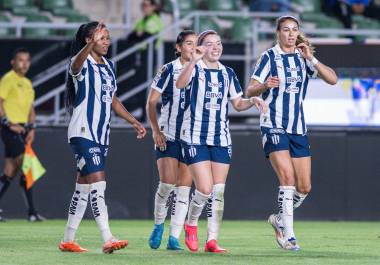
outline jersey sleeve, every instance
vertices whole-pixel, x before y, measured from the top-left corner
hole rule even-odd
[[[266,81],[269,76],[270,72],[270,63],[269,56],[266,52],[264,53],[263,53],[257,62],[254,69],[251,79],[257,80],[258,82],[262,84]]]
[[[9,93],[11,88],[11,80],[10,80],[7,78],[2,78],[0,81],[0,98],[5,99],[7,99]]]
[[[151,85],[151,88],[156,90],[157,91],[162,94],[163,92],[166,88],[170,79],[170,72],[171,72],[168,65],[164,65],[157,73]]]
[[[228,96],[229,100],[233,100],[234,99],[242,96],[243,94],[241,86],[239,81],[234,71],[231,68],[231,78],[229,86]]]
[[[74,58],[73,57],[70,61],[69,72],[70,75],[74,78],[79,81],[82,81],[84,78],[86,74],[88,66],[87,64],[87,60],[86,59],[82,66],[82,67],[78,73],[77,74],[73,74],[71,66],[72,66],[72,63]]]
[[[318,74],[318,70],[312,65],[311,61],[307,60],[305,60],[305,62],[306,72],[309,78],[316,78]]]

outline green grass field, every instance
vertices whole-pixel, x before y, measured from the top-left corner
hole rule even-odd
[[[0,265],[13,264],[71,264],[91,265],[102,264],[198,264],[263,264],[267,265],[282,264],[302,265],[321,264],[325,265],[336,264],[354,265],[375,264],[380,264],[380,224],[367,222],[296,222],[295,227],[300,246],[302,250],[298,252],[290,252],[279,249],[275,242],[272,229],[265,221],[227,221],[223,223],[220,239],[221,245],[229,250],[229,254],[194,253],[187,251],[174,252],[165,250],[168,231],[167,226],[160,250],[151,250],[147,243],[152,225],[152,221],[111,221],[111,227],[114,234],[120,238],[128,239],[130,243],[127,248],[110,255],[102,254],[101,249],[102,243],[94,221],[83,221],[77,235],[78,242],[84,247],[90,249],[89,253],[62,253],[58,250],[57,246],[62,237],[65,221],[61,220],[49,221],[41,223],[28,223],[22,220],[10,220],[4,223],[0,223]],[[204,243],[206,231],[206,223],[201,221],[199,229],[200,242]]]

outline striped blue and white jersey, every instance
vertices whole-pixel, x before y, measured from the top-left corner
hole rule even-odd
[[[75,99],[73,105],[73,112],[68,129],[68,139],[75,137],[82,137],[102,145],[109,145],[110,122],[112,106],[112,101],[117,89],[116,78],[113,63],[109,60],[103,57],[104,64],[97,64],[93,57],[89,55],[82,67],[81,71],[77,74],[73,75],[70,68],[70,73],[73,79],[75,90]]]
[[[183,124],[181,130],[181,139],[189,144],[219,146],[227,146],[231,145],[231,138],[229,130],[228,107],[228,101],[240,97],[243,93],[235,72],[230,68],[219,63],[219,69],[208,69],[202,60],[195,65],[189,87],[190,91],[190,103],[185,111]]]
[[[162,94],[162,100],[161,115],[158,122],[160,129],[169,140],[180,140],[180,132],[185,108],[188,101],[189,94],[189,90],[181,89],[177,89],[175,85],[177,79],[183,68],[179,58],[162,67],[155,77],[152,83],[151,88]]]
[[[279,79],[279,87],[271,88],[265,91],[262,95],[263,100],[268,104],[269,110],[266,114],[262,113],[260,119],[260,126],[271,128],[281,128],[292,134],[297,134],[304,135],[307,131],[303,109],[303,101],[306,95],[309,78],[315,78],[319,72],[312,66],[311,62],[303,58],[297,49],[294,53],[284,53],[278,44],[264,52],[258,61],[251,77],[261,83],[265,82],[269,76],[277,76]]]

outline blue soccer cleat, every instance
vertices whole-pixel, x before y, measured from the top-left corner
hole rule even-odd
[[[155,223],[154,228],[149,239],[149,246],[153,249],[158,249],[160,246],[162,239],[162,237],[164,229],[164,223],[158,225],[156,224]]]
[[[180,244],[178,239],[172,236],[169,236],[169,239],[167,245],[167,249],[170,250],[183,250],[183,249]]]

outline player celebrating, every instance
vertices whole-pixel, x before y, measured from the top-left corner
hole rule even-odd
[[[264,112],[267,107],[261,99],[254,97],[247,99],[242,99],[242,91],[236,75],[232,69],[223,65],[219,62],[223,49],[220,37],[214,30],[207,30],[198,36],[198,46],[193,54],[190,62],[185,66],[176,83],[176,88],[188,88],[190,95],[190,104],[186,108],[180,136],[184,143],[182,146],[185,159],[190,168],[196,187],[195,194],[190,204],[185,229],[186,235],[185,242],[190,251],[198,251],[199,246],[197,234],[197,226],[199,217],[206,202],[212,193],[211,214],[208,219],[208,237],[205,247],[205,252],[226,252],[226,250],[218,246],[217,239],[222,219],[224,208],[224,190],[232,153],[231,139],[229,130],[228,109],[228,101],[231,100],[233,107],[238,111],[246,110],[254,105]]]
[[[70,204],[68,218],[63,240],[58,247],[63,251],[78,252],[88,251],[74,241],[75,235],[87,206],[89,197],[93,214],[104,241],[103,252],[109,253],[127,246],[128,241],[115,239],[110,230],[108,220],[108,213],[104,195],[106,186],[104,167],[108,150],[110,126],[111,109],[118,115],[134,126],[140,140],[146,133],[145,129],[124,107],[115,94],[117,89],[115,73],[113,63],[104,57],[107,53],[110,43],[110,36],[108,30],[102,22],[92,22],[81,25],[77,32],[72,45],[72,57],[69,69],[70,74],[67,84],[67,105],[71,109],[72,115],[68,130],[68,139],[76,158],[78,171],[76,187]]]
[[[192,30],[184,30],[177,36],[176,45],[176,53],[177,59],[163,66],[153,81],[147,103],[147,112],[150,120],[156,152],[157,164],[159,172],[160,180],[155,197],[155,205],[154,209],[155,223],[154,228],[149,240],[149,244],[152,249],[157,249],[161,243],[164,226],[164,222],[167,212],[167,201],[170,194],[176,184],[175,194],[172,209],[172,214],[170,228],[170,234],[167,246],[168,250],[182,250],[178,240],[187,214],[190,188],[192,183],[191,174],[182,157],[180,139],[180,131],[182,123],[185,106],[186,90],[180,90],[175,88],[175,82],[182,69],[184,64],[189,62],[196,43],[197,36]],[[162,100],[161,116],[157,123],[156,106],[161,96]]]
[[[269,113],[261,113],[260,122],[264,150],[271,163],[280,183],[278,197],[279,213],[271,215],[268,220],[275,230],[277,241],[282,248],[289,250],[295,250],[299,249],[293,229],[293,210],[300,206],[311,189],[311,157],[309,144],[306,132],[306,128],[303,110],[303,101],[305,97],[309,78],[314,78],[318,75],[326,82],[332,85],[337,82],[337,76],[333,70],[320,62],[313,56],[313,49],[308,41],[300,31],[300,23],[294,16],[284,16],[277,19],[277,34],[278,44],[263,53],[256,66],[247,90],[247,96],[261,96],[269,106]]]

